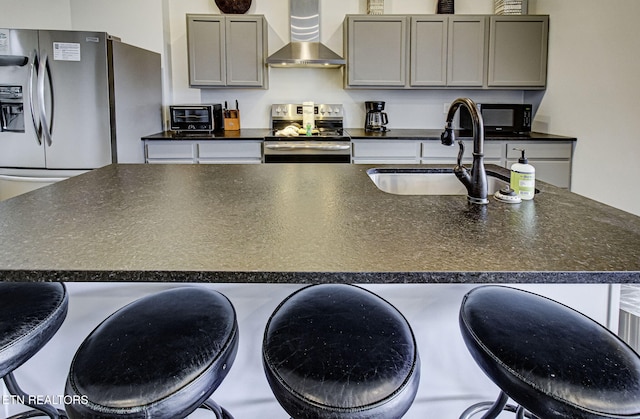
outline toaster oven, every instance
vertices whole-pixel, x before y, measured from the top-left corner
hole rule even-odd
[[[170,106],[170,129],[179,132],[187,131],[189,132],[193,131],[208,132],[222,130],[224,129],[223,117],[221,104],[203,104],[201,105],[192,105]]]

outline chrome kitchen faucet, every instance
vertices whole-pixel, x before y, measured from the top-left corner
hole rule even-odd
[[[451,124],[456,112],[460,106],[466,107],[469,111],[473,125],[473,161],[470,173],[462,163],[462,159],[464,152],[464,144],[460,139],[458,142],[460,148],[457,159],[457,163],[453,170],[457,178],[461,181],[468,191],[468,202],[475,204],[487,204],[488,186],[487,178],[484,163],[484,125],[482,117],[475,102],[468,98],[458,98],[451,103],[447,115],[445,128],[441,136],[442,145],[453,146],[455,141],[455,134]]]

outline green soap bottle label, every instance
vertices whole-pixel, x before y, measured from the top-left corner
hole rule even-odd
[[[510,186],[515,192],[519,194],[522,199],[533,199],[535,192],[535,174],[531,173],[523,173],[515,171],[512,171],[510,181]]]

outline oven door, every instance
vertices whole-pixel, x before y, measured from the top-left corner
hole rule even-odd
[[[328,141],[316,140],[306,141],[294,140],[290,141],[286,140],[266,140],[264,143],[264,159],[265,163],[351,163],[351,145],[350,141]]]

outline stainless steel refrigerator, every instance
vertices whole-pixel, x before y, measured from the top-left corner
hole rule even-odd
[[[162,91],[160,54],[127,44],[103,32],[9,29],[0,29],[0,199],[15,195],[15,191],[26,190],[113,163],[144,163],[142,137],[162,130]]]

